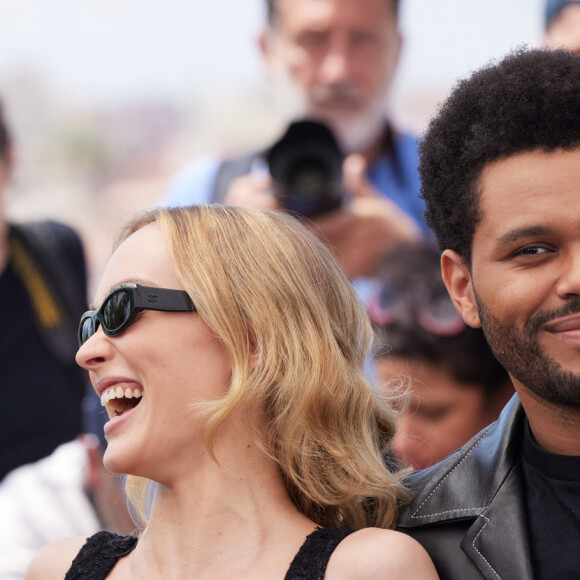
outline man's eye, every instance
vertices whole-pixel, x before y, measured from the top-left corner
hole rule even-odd
[[[300,35],[297,40],[299,45],[305,48],[311,48],[320,46],[325,42],[326,38],[325,33],[314,32],[308,32]]]
[[[539,255],[548,252],[547,248],[538,246],[532,246],[522,249],[519,253],[522,255]]]
[[[376,41],[376,37],[370,33],[362,32],[355,32],[351,35],[351,39],[355,45],[362,45],[371,44]]]
[[[443,419],[451,412],[452,408],[446,405],[446,406],[429,407],[425,406],[420,406],[417,410],[417,415],[428,421],[433,422],[439,421]]]

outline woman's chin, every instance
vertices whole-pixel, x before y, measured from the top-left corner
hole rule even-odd
[[[136,454],[130,454],[124,449],[122,450],[118,449],[115,443],[109,443],[103,457],[103,464],[108,471],[114,474],[137,475],[142,476],[141,462],[136,462],[134,458]]]

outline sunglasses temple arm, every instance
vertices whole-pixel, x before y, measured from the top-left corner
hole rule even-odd
[[[154,288],[140,287],[135,290],[136,306],[161,311],[196,311],[195,307],[192,301],[185,291]]]

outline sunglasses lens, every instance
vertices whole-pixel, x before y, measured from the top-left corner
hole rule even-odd
[[[79,333],[79,339],[81,345],[89,339],[96,331],[94,318],[90,317],[86,317],[81,323]]]
[[[121,331],[131,317],[133,310],[130,291],[122,290],[111,295],[103,306],[102,313],[102,320],[104,328],[108,334],[113,335]]]

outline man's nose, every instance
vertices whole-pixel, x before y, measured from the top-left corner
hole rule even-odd
[[[580,241],[568,254],[562,264],[562,268],[557,286],[557,292],[559,297],[563,299],[580,296]]]
[[[413,419],[406,413],[401,413],[397,418],[397,423],[396,432],[391,444],[391,450],[398,458],[404,462],[408,462],[413,459],[418,447],[422,444],[421,436],[417,434],[413,428]]]
[[[353,68],[354,64],[351,51],[347,43],[343,42],[336,42],[330,46],[324,56],[319,69],[319,82],[326,84],[341,84],[351,81],[354,72]]]

